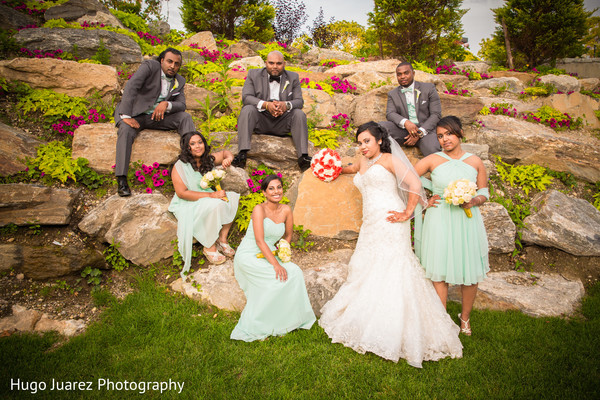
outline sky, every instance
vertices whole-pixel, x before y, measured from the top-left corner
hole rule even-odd
[[[462,17],[463,28],[471,50],[476,55],[480,48],[479,44],[482,39],[490,37],[495,29],[495,24],[492,9],[500,7],[504,4],[504,0],[463,0],[462,8],[470,10]],[[368,18],[367,14],[373,10],[374,4],[372,0],[329,0],[324,2],[320,0],[302,0],[306,6],[306,11],[309,17],[306,25],[312,25],[313,20],[318,16],[319,8],[322,6],[326,22],[332,17],[338,20],[355,21],[366,27]],[[171,0],[167,2],[162,11],[166,14],[165,8],[168,7],[169,13],[168,21],[173,29],[184,30],[180,15],[181,0]],[[584,0],[585,8],[589,11],[600,6],[600,0]],[[600,10],[594,14],[600,15]]]

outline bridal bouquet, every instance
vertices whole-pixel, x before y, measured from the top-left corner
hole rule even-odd
[[[280,239],[280,241],[276,244],[277,249],[272,251],[273,254],[278,257],[281,261],[285,263],[290,262],[291,258],[291,247],[289,243],[284,239]],[[260,253],[255,256],[258,258],[264,258],[264,254]]]
[[[475,195],[476,197],[477,186],[475,183],[470,181],[466,179],[460,179],[450,183],[444,191],[444,196],[446,203],[451,204],[457,206],[461,204],[469,202]],[[464,209],[465,213],[469,219],[472,217],[472,211],[469,209]]]
[[[319,179],[325,182],[331,182],[341,174],[342,166],[341,158],[337,152],[331,149],[327,148],[321,150],[312,158],[311,167],[313,174]]]
[[[214,169],[204,174],[201,180],[200,185],[201,189],[206,189],[210,187],[214,187],[217,191],[222,190],[220,183],[222,179],[226,176],[226,171],[222,169]],[[223,197],[225,201],[228,201],[227,197]]]

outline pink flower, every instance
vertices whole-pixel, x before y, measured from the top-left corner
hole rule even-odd
[[[147,189],[146,187],[146,192],[150,194],[152,193],[152,189],[148,187]]]
[[[139,182],[143,182],[145,181],[145,177],[143,176],[138,176],[138,180]]]
[[[167,169],[163,169],[165,170],[162,170],[161,175],[165,177],[169,175],[169,173]]]

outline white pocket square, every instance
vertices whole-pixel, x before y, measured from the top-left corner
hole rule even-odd
[[[423,100],[421,104],[425,104],[426,102],[426,100],[424,100],[424,102]]]
[[[172,97],[176,96],[180,94],[180,92],[176,92],[178,93],[172,93],[171,95]]]

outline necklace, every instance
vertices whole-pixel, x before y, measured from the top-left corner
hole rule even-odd
[[[367,159],[367,164],[369,167],[376,163],[381,157],[383,153],[380,152],[379,155],[371,159]]]

